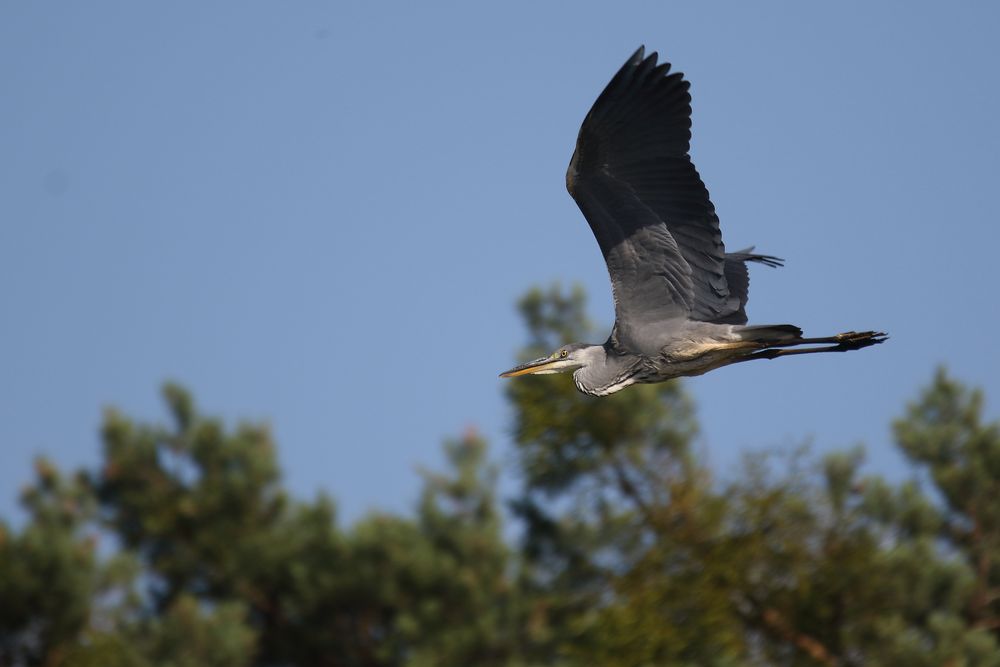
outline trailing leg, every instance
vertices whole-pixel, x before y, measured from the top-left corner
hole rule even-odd
[[[889,337],[883,332],[867,331],[869,332],[845,332],[832,337],[818,338],[803,338],[792,341],[771,343],[764,349],[742,357],[737,361],[746,361],[756,359],[772,359],[784,356],[829,352],[843,352],[860,349],[884,342]],[[795,348],[801,345],[821,345],[817,347],[806,347],[799,349],[786,349]]]
[[[789,341],[768,342],[766,347],[790,347],[802,345],[832,344],[839,346],[848,346],[844,349],[858,349],[883,342],[889,337],[884,333],[872,331],[860,332],[849,331],[828,337],[814,338],[799,338]]]

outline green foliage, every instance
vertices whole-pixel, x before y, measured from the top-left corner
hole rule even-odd
[[[807,454],[747,453],[742,474],[728,482],[714,479],[693,446],[698,433],[693,405],[679,383],[642,386],[600,400],[577,393],[567,376],[525,377],[508,384],[519,491],[509,503],[517,531],[506,525],[486,444],[474,431],[445,443],[447,470],[422,472],[424,487],[411,516],[373,514],[346,528],[338,525],[333,501],[323,495],[303,503],[283,490],[269,429],[253,424],[226,425],[202,414],[189,393],[174,384],[164,387],[168,424],[145,424],[108,410],[102,428],[105,455],[99,468],[66,476],[43,458],[36,465],[36,481],[22,495],[29,519],[19,531],[0,522],[0,666],[152,667],[309,665],[347,667],[652,665],[736,667],[886,666],[1000,667],[1000,425],[983,420],[983,396],[939,372],[894,425],[895,439],[917,473],[899,485],[863,473],[863,451],[855,448],[817,461]],[[532,291],[520,302],[528,331],[527,358],[591,336],[581,290]]]
[[[495,496],[496,471],[486,462],[486,443],[471,431],[464,439],[446,443],[445,450],[452,468],[451,475],[424,474],[426,485],[419,504],[418,527],[429,548],[428,561],[433,567],[432,586],[411,609],[407,619],[413,643],[420,645],[413,655],[411,665],[466,664],[487,665],[508,663],[510,657],[517,654],[515,613],[517,601],[506,576],[511,556],[501,536],[501,521]]]
[[[677,384],[633,388],[604,400],[578,395],[564,376],[531,377],[508,387],[515,410],[515,437],[524,486],[515,508],[527,526],[524,554],[537,587],[553,598],[554,652],[577,661],[613,665],[856,665],[997,665],[997,570],[1000,501],[995,496],[1000,446],[997,426],[981,424],[982,398],[940,374],[895,428],[899,445],[936,489],[928,496],[916,481],[893,487],[877,478],[860,478],[861,450],[832,455],[817,465],[795,455],[780,476],[761,454],[748,456],[745,476],[728,484],[716,483],[699,464],[690,447],[696,432],[689,404]],[[534,291],[521,302],[531,343],[525,357],[587,336],[582,294]]]
[[[714,585],[719,574],[702,567],[701,551],[716,538],[719,503],[710,490],[710,475],[696,463],[690,446],[697,430],[690,401],[677,383],[638,386],[602,399],[579,394],[568,376],[534,376],[509,384],[508,395],[515,408],[514,434],[524,491],[513,507],[526,526],[525,555],[534,586],[549,599],[552,656],[585,663],[595,659],[600,664],[662,664],[677,657],[708,663],[724,653],[739,631],[729,620],[727,592]],[[533,290],[520,303],[532,343],[525,357],[589,335],[581,291],[564,295],[556,290],[547,294]],[[711,635],[687,632],[697,624],[711,628]]]
[[[231,594],[239,584],[258,537],[279,522],[287,501],[279,487],[273,443],[267,429],[244,424],[228,435],[219,421],[198,416],[190,396],[177,386],[167,385],[163,391],[174,422],[171,427],[137,425],[114,411],[107,412],[102,429],[106,461],[101,473],[92,480],[107,525],[120,537],[127,548],[135,551],[148,563],[156,577],[152,601],[164,609],[182,592],[223,598]]]
[[[279,487],[273,444],[266,429],[243,424],[229,434],[218,421],[202,417],[185,391],[169,385],[164,392],[174,420],[170,428],[137,425],[110,411],[103,427],[107,463],[92,481],[106,523],[143,562],[150,604],[142,616],[142,635],[162,636],[164,641],[139,643],[155,664],[184,664],[200,660],[203,664],[422,665],[450,656],[456,663],[507,664],[516,651],[512,640],[514,604],[506,579],[509,553],[503,541],[494,490],[494,474],[485,461],[485,443],[473,435],[446,446],[452,470],[449,474],[428,474],[416,520],[374,515],[347,531],[337,529],[332,502],[322,497],[310,504],[291,502]],[[187,654],[168,656],[169,639],[193,622],[216,625],[204,643],[186,642]],[[197,616],[193,602],[210,605],[211,615]]]
[[[93,506],[80,478],[68,480],[48,461],[41,459],[36,462],[36,484],[25,491],[21,500],[30,514],[30,523],[20,534],[13,534],[5,524],[0,523],[0,665],[39,665],[68,652],[89,622],[92,603],[99,584],[96,562],[94,537],[83,533],[83,525]]]

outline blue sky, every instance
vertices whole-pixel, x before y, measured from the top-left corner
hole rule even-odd
[[[205,412],[272,424],[289,486],[303,498],[328,489],[349,521],[374,508],[398,511],[411,507],[420,484],[414,468],[439,464],[441,440],[473,424],[490,438],[512,489],[507,410],[497,372],[508,367],[525,336],[513,303],[530,286],[558,281],[586,286],[594,321],[609,324],[614,314],[601,255],[562,181],[580,121],[610,76],[640,43],[659,52],[692,80],[694,118],[692,155],[714,198],[729,248],[752,245],[788,260],[785,269],[752,272],[751,322],[799,324],[812,336],[868,327],[890,331],[890,343],[865,352],[740,365],[688,381],[703,423],[702,451],[721,473],[735,472],[742,449],[812,442],[818,450],[867,443],[871,470],[896,477],[907,473],[891,446],[887,424],[941,363],[961,379],[984,388],[994,417],[1000,389],[996,198],[1000,171],[999,10],[995,3],[459,3],[62,3],[0,4],[0,308],[0,516],[10,516],[35,455],[45,452],[66,468],[98,462],[101,408],[111,404],[138,418],[161,419],[160,383],[173,378],[192,389]]]

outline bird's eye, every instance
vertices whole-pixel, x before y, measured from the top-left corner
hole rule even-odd
[[[568,351],[564,349],[560,351],[560,357],[562,358],[566,358],[568,355]]]

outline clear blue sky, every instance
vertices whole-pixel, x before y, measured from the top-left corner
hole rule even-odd
[[[98,462],[100,408],[110,404],[141,418],[162,418],[159,384],[173,378],[192,388],[205,412],[272,423],[288,483],[300,497],[327,488],[350,521],[371,508],[409,509],[420,485],[414,467],[440,463],[440,440],[474,424],[493,441],[498,459],[509,463],[508,414],[497,372],[507,368],[525,337],[513,303],[528,287],[557,280],[587,287],[595,321],[609,324],[613,310],[601,255],[562,180],[580,121],[608,78],[640,43],[658,51],[693,81],[693,156],[713,196],[730,249],[750,244],[787,259],[786,269],[753,271],[751,321],[796,323],[815,336],[859,328],[885,328],[893,340],[879,348],[851,354],[740,365],[689,381],[703,421],[703,451],[720,471],[734,470],[742,449],[813,441],[819,450],[867,442],[872,470],[896,476],[906,472],[891,447],[887,423],[942,362],[959,378],[986,388],[993,416],[1000,397],[997,198],[1000,169],[1000,5],[993,3],[846,2],[818,3],[405,2],[69,3],[5,2],[0,10],[0,515],[10,516],[35,454],[45,452],[65,467]]]

